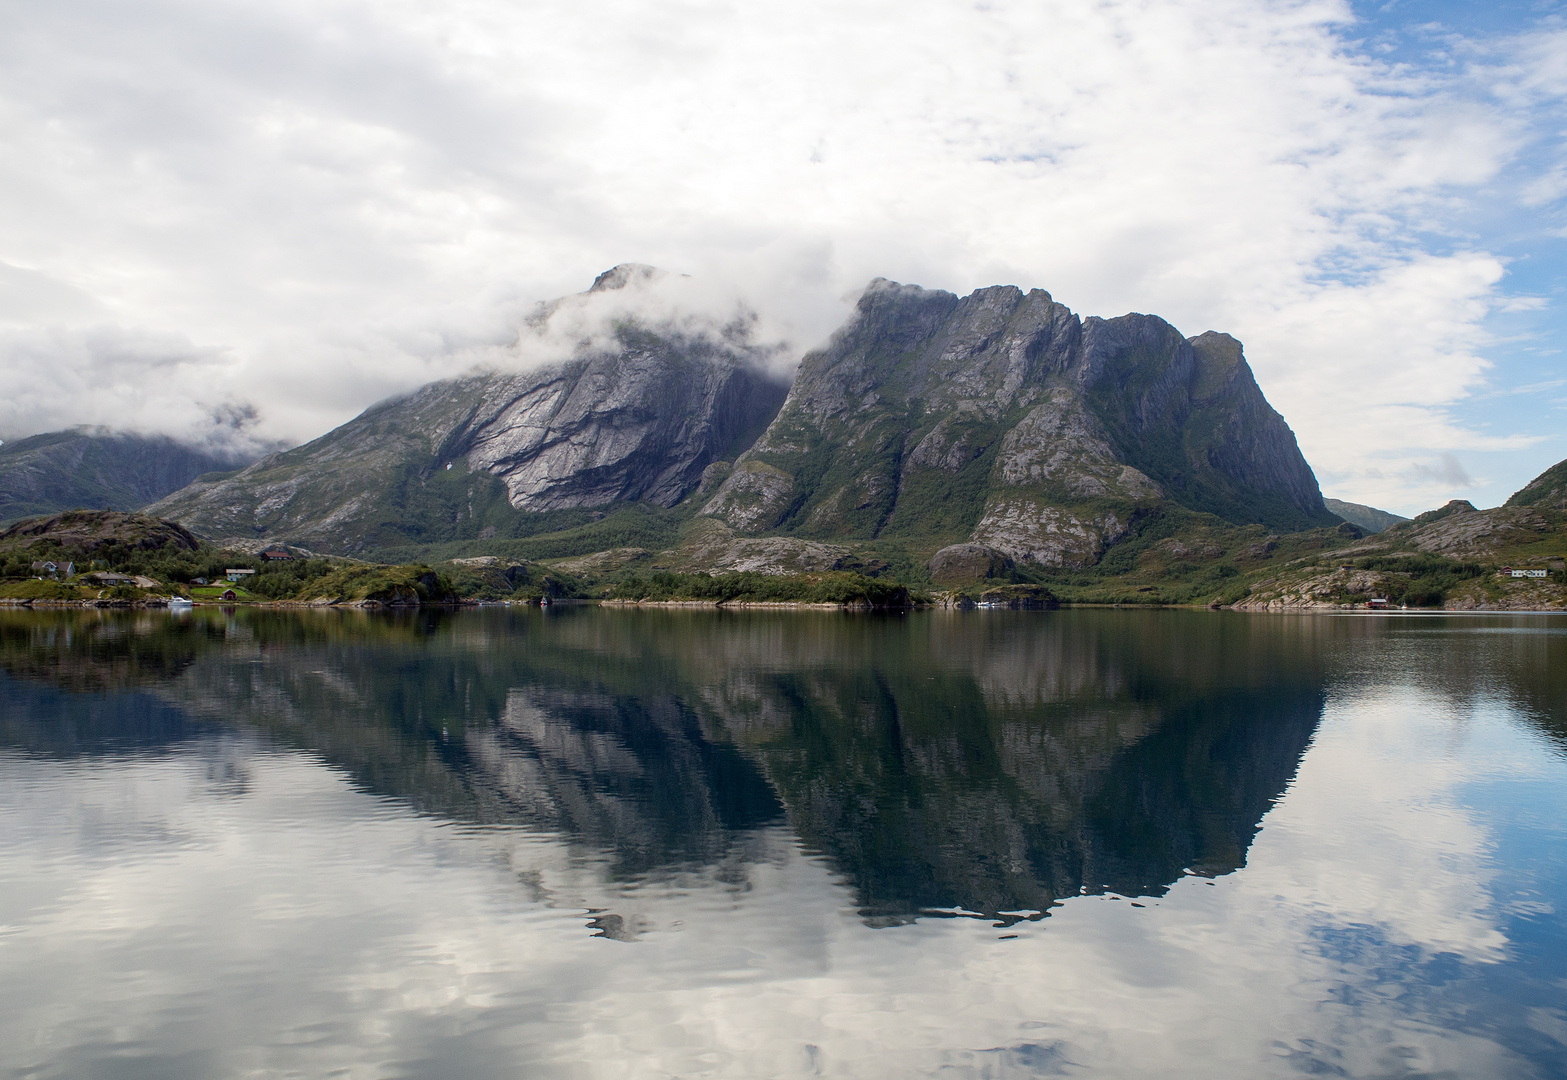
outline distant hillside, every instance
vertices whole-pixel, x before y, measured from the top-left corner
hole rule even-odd
[[[165,437],[112,432],[106,429],[80,428],[31,436],[0,445],[0,523],[77,508],[133,511],[176,491],[205,473],[231,470],[247,464],[248,460],[196,450]]]
[[[1410,519],[1368,506],[1325,497],[1324,503],[1329,511],[1357,526],[1368,533],[1377,533],[1393,525]]]

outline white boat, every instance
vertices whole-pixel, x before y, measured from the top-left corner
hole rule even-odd
[[[168,605],[169,609],[187,609],[193,607],[193,601],[187,598],[177,596],[170,598]]]

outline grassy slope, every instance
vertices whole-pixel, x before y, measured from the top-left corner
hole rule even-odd
[[[439,562],[461,557],[492,556],[507,560],[526,561],[567,557],[625,547],[666,548],[677,542],[681,525],[691,518],[699,504],[690,499],[680,507],[668,509],[645,503],[630,504],[601,517],[587,511],[564,511],[550,515],[517,515],[539,519],[526,524],[539,530],[480,538],[476,536],[448,539],[437,542],[390,544],[372,549],[365,555],[384,561],[420,561]]]

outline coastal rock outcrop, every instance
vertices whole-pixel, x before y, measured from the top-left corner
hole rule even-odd
[[[944,586],[967,583],[1005,576],[1014,568],[1013,560],[1000,550],[980,544],[962,543],[941,548],[930,560],[928,568],[934,583]]]

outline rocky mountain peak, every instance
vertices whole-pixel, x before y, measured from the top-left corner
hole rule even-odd
[[[964,296],[877,279],[861,294],[853,318],[825,346],[803,359],[788,401],[765,435],[744,455],[702,512],[744,531],[780,530],[823,539],[960,533],[1011,558],[1052,564],[1092,562],[1125,531],[1141,505],[1164,497],[1236,521],[1289,529],[1334,523],[1291,432],[1263,398],[1236,339],[1215,332],[1188,339],[1156,315],[1081,319],[1044,291],[996,285]]]
[[[1000,284],[963,295],[880,279],[867,285],[847,323],[801,361],[791,387],[768,373],[774,353],[753,343],[747,312],[716,314],[700,300],[684,311],[678,280],[648,265],[627,263],[600,274],[589,291],[539,305],[520,340],[551,362],[519,372],[493,371],[441,382],[372,409],[313,443],[268,459],[227,480],[195,484],[156,507],[215,536],[267,536],[334,552],[384,544],[399,530],[410,539],[482,538],[523,514],[585,511],[637,502],[672,507],[695,494],[712,530],[815,544],[901,537],[947,553],[951,565],[1090,564],[1166,502],[1279,531],[1335,524],[1289,429],[1258,389],[1238,340],[1215,331],[1188,338],[1158,316],[1080,317],[1042,290]]]
[[[667,272],[651,265],[636,263],[621,263],[598,275],[587,293],[599,293],[622,289],[633,283],[650,282],[669,276]]]
[[[1414,525],[1422,525],[1460,514],[1476,513],[1477,509],[1469,500],[1454,499],[1437,509],[1425,512],[1411,520]]]

